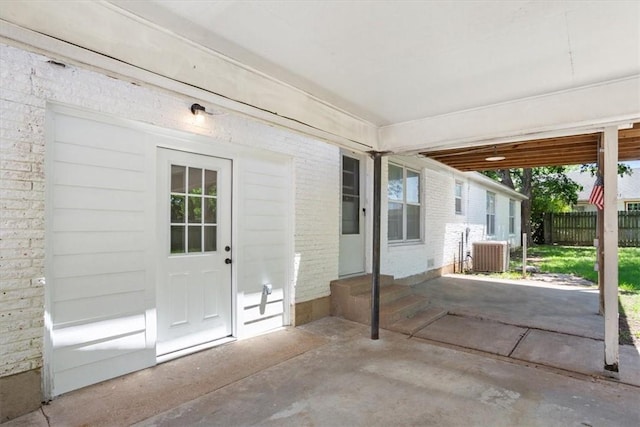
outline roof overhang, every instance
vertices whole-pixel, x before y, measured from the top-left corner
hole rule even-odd
[[[420,151],[422,155],[462,171],[476,171],[562,165],[589,164],[597,162],[598,152],[598,142],[601,137],[599,132],[522,141],[497,144],[487,144],[479,146],[448,149]],[[618,161],[627,161],[640,159],[640,123],[635,123],[633,127],[619,130],[618,143]],[[485,159],[495,155],[505,158],[503,160],[489,161]]]

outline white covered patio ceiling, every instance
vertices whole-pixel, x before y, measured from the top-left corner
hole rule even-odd
[[[9,2],[0,11],[3,20],[181,82],[308,127],[355,148],[413,152],[591,132],[606,125],[640,122],[640,2],[628,1],[235,1],[113,0],[109,2]]]

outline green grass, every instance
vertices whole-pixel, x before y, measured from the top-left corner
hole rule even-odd
[[[640,343],[640,248],[618,248],[619,284],[619,308],[621,317],[620,334],[620,344],[633,344],[633,340]],[[549,246],[534,246],[528,249],[528,264],[537,266],[541,272],[571,274],[585,278],[597,284],[598,274],[594,269],[596,254],[595,247]],[[521,252],[514,254],[512,266],[521,265]]]
[[[597,273],[594,269],[596,254],[595,248],[591,247],[549,246],[534,246],[529,248],[527,258],[540,258],[539,263],[534,260],[533,264],[537,265],[542,272],[573,274],[597,283]],[[619,279],[619,289],[631,292],[640,292],[640,248],[618,248]]]

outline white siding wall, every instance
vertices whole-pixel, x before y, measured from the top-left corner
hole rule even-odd
[[[147,292],[152,275],[145,254],[149,249],[147,224],[153,223],[155,205],[147,203],[149,164],[145,158],[145,135],[138,131],[70,116],[50,114],[46,154],[51,157],[46,170],[48,180],[47,219],[47,283],[51,287],[48,317],[51,323],[51,347],[55,349],[55,357],[50,357],[50,372],[54,374],[53,393],[60,394],[78,387],[78,377],[82,386],[146,367],[155,362],[155,351],[149,343],[146,322],[147,305],[154,295]],[[115,370],[111,366],[122,367]]]
[[[339,176],[340,154],[339,149],[322,142],[234,115],[214,116],[198,126],[188,108],[195,100],[181,98],[167,92],[137,85],[71,66],[65,68],[48,63],[49,58],[0,44],[0,109],[2,116],[0,123],[1,182],[0,187],[1,212],[0,225],[0,272],[2,299],[0,306],[0,377],[41,367],[44,309],[43,298],[44,254],[44,161],[46,102],[52,101],[131,120],[203,135],[243,147],[255,147],[292,156],[295,193],[295,253],[299,261],[296,272],[295,303],[329,295],[329,281],[337,277],[338,261]]]

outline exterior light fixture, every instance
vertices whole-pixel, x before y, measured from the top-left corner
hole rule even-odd
[[[203,122],[205,115],[216,116],[225,115],[226,113],[222,111],[218,111],[214,110],[213,112],[207,111],[205,107],[197,103],[193,103],[190,108],[191,113],[194,115],[197,122]]]
[[[190,109],[193,115],[198,116],[200,116],[206,114],[206,111],[205,107],[197,103],[195,103],[191,105]]]
[[[493,155],[490,156],[485,158],[486,161],[490,161],[491,162],[496,161],[500,161],[505,159],[506,157],[497,154],[497,149],[495,145],[494,144],[494,148]]]

